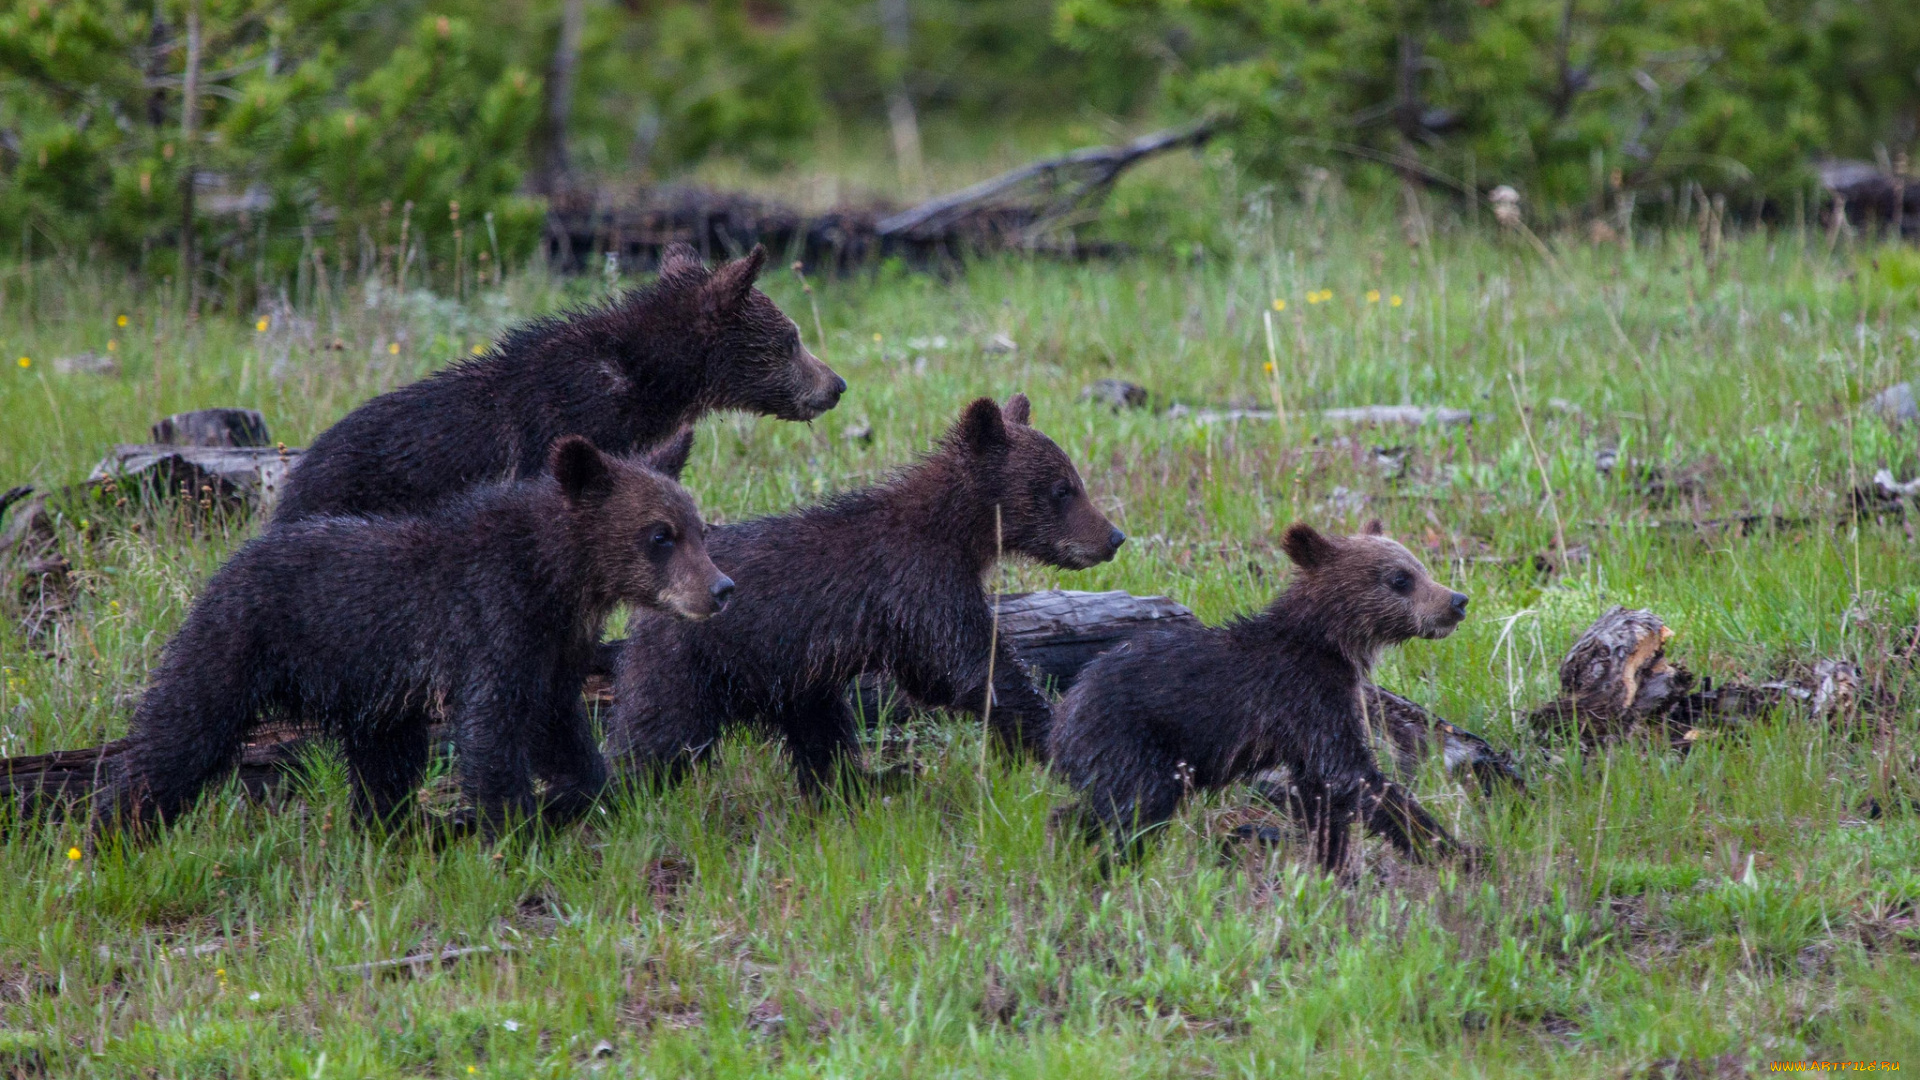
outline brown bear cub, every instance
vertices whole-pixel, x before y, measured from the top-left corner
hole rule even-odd
[[[461,363],[361,405],[315,439],[293,468],[274,512],[277,523],[323,514],[382,514],[414,512],[472,485],[539,474],[549,445],[566,434],[584,435],[605,452],[625,455],[659,443],[709,410],[734,408],[804,422],[834,407],[847,384],[802,345],[796,325],[752,284],[767,259],[763,247],[710,273],[690,247],[669,247],[657,282],[606,307],[533,322],[509,333],[486,356]]]
[[[1005,749],[1043,750],[1050,707],[1003,638],[995,645],[993,616],[982,578],[1006,554],[1069,569],[1087,568],[1112,558],[1125,537],[1093,506],[1070,459],[1031,424],[1027,398],[1015,394],[1004,410],[991,399],[974,400],[932,453],[882,485],[847,493],[819,507],[710,530],[711,555],[740,585],[727,617],[695,626],[645,618],[620,657],[607,751],[616,769],[672,782],[733,724],[756,723],[782,735],[802,787],[812,797],[837,779],[858,779],[856,718],[845,698],[850,681],[864,672],[886,673],[918,703],[988,713],[995,740]]]
[[[1145,633],[1094,659],[1056,709],[1050,743],[1052,763],[1082,794],[1080,813],[1089,829],[1105,828],[1132,850],[1143,831],[1169,820],[1188,790],[1217,788],[1284,765],[1293,779],[1292,809],[1307,826],[1322,864],[1335,871],[1345,864],[1350,823],[1356,815],[1404,852],[1418,856],[1453,847],[1452,839],[1405,790],[1385,779],[1375,763],[1361,713],[1363,683],[1383,648],[1415,638],[1445,638],[1463,618],[1469,598],[1435,582],[1420,561],[1372,522],[1362,535],[1339,539],[1297,523],[1284,533],[1283,548],[1298,569],[1288,587],[1263,612],[1220,627],[1176,627]]]
[[[408,811],[429,759],[428,725],[444,719],[453,729],[462,786],[483,826],[495,833],[514,817],[560,824],[585,811],[604,785],[607,771],[585,714],[581,685],[605,617],[621,601],[700,620],[721,611],[733,587],[705,552],[703,521],[691,496],[674,481],[692,443],[690,433],[646,459],[612,459],[577,435],[554,443],[545,476],[472,488],[419,517],[320,517],[276,527],[243,547],[213,578],[172,641],[135,712],[123,762],[101,824],[142,826],[175,817],[232,765],[262,712],[308,722],[339,741],[351,773],[357,813],[365,820],[392,820]],[[536,775],[548,788],[535,798]]]

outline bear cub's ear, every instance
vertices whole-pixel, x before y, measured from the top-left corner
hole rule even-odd
[[[1385,535],[1384,527],[1382,521],[1376,517],[1367,521],[1362,530],[1362,534],[1368,536],[1381,536]]]
[[[678,482],[689,459],[694,444],[695,430],[692,425],[682,427],[674,437],[665,443],[659,444],[644,453],[641,460],[647,467]]]
[[[1031,426],[1030,415],[1030,401],[1024,393],[1016,393],[1010,397],[1003,410],[1003,416],[1007,423]]]
[[[586,438],[571,434],[556,441],[550,452],[548,467],[569,502],[579,502],[586,498],[603,496],[612,490],[612,471],[604,455]]]
[[[957,426],[960,437],[966,447],[976,452],[988,452],[1004,448],[1009,441],[1001,408],[993,399],[983,397],[971,402],[964,411]]]
[[[1338,553],[1334,542],[1305,523],[1295,523],[1286,530],[1282,539],[1282,547],[1292,562],[1303,569],[1311,570],[1327,563]]]
[[[719,268],[703,287],[707,306],[711,311],[722,312],[732,310],[745,301],[768,258],[765,246],[757,243],[748,254]]]

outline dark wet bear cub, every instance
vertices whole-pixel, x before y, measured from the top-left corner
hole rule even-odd
[[[709,410],[738,409],[804,422],[835,406],[846,383],[802,346],[796,325],[752,284],[767,258],[763,248],[710,272],[690,247],[669,247],[657,282],[604,307],[536,321],[508,333],[491,352],[365,402],[315,439],[296,464],[275,509],[276,523],[323,514],[414,512],[474,484],[538,475],[552,442],[566,434],[582,434],[607,453],[627,454],[659,443]]]
[[[408,810],[428,760],[428,724],[443,719],[453,726],[462,786],[483,824],[493,831],[515,816],[562,823],[589,807],[607,776],[580,698],[585,672],[605,618],[619,601],[702,619],[719,611],[733,587],[707,557],[697,506],[674,479],[691,445],[691,433],[646,459],[607,458],[587,440],[570,436],[554,444],[546,476],[473,488],[421,517],[323,517],[275,527],[244,547],[215,575],[170,644],[137,710],[102,825],[160,823],[186,809],[204,787],[232,766],[250,729],[264,712],[310,722],[340,742],[352,776],[357,813],[369,820]],[[549,785],[536,800],[533,777]]]
[[[1292,773],[1294,810],[1309,828],[1319,859],[1331,870],[1344,865],[1350,824],[1356,814],[1405,853],[1451,850],[1453,840],[1404,789],[1386,780],[1377,767],[1363,727],[1361,688],[1382,649],[1415,638],[1444,638],[1464,618],[1468,598],[1435,582],[1420,561],[1373,523],[1359,537],[1329,537],[1301,523],[1287,529],[1282,545],[1298,570],[1289,585],[1263,612],[1220,627],[1175,627],[1141,635],[1094,660],[1056,709],[1050,745],[1053,764],[1080,792],[1086,825],[1104,827],[1123,839],[1169,819],[1188,789],[1213,789],[1283,765]]]
[[[1070,459],[1031,424],[1027,398],[1015,394],[1004,410],[991,399],[974,400],[932,453],[882,485],[845,494],[819,507],[710,530],[713,559],[739,583],[728,616],[695,627],[650,617],[638,622],[619,664],[607,750],[615,768],[635,776],[677,777],[734,723],[757,723],[781,734],[802,786],[813,796],[858,758],[855,717],[844,698],[850,681],[863,672],[885,672],[919,703],[985,712],[991,666],[993,734],[1003,748],[1043,749],[1049,707],[1004,639],[994,646],[993,617],[981,578],[1005,554],[1073,570],[1110,560],[1125,538],[1092,504]]]

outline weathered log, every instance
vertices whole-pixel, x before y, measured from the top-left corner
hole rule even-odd
[[[172,446],[212,447],[264,447],[272,444],[263,414],[251,409],[220,407],[180,413],[164,418],[153,425],[151,432],[153,443]]]
[[[1502,784],[1525,790],[1525,780],[1510,753],[1495,750],[1484,738],[1439,718],[1413,702],[1375,685],[1368,685],[1365,701],[1368,719],[1386,737],[1392,749],[1395,769],[1403,782],[1410,782],[1423,761],[1438,747],[1449,774],[1465,768],[1478,780],[1484,792],[1490,792]]]
[[[115,760],[126,751],[126,740],[115,740],[100,746],[0,759],[0,805],[10,805],[21,814],[43,806],[68,807],[85,801],[109,779]],[[277,789],[310,747],[310,731],[292,726],[263,727],[253,734],[236,767],[236,777],[253,798],[265,798]]]
[[[845,207],[818,213],[737,192],[671,185],[649,188],[630,195],[580,190],[556,192],[550,201],[545,248],[550,261],[566,270],[598,271],[603,257],[629,269],[653,269],[669,243],[690,243],[708,259],[743,253],[758,243],[814,269],[843,270],[895,255],[916,264],[946,264],[974,252],[1015,246],[1024,251],[1084,258],[1118,252],[1117,244],[1080,242],[1061,228],[1083,219],[1126,169],[1155,154],[1204,143],[1220,126],[1212,122],[1154,133],[1117,146],[1092,147],[1034,163],[895,213],[879,207]]]
[[[274,501],[299,453],[294,449],[248,446],[199,446],[152,444],[117,445],[90,473],[89,483],[113,482],[123,487],[145,491],[157,497],[179,496],[185,499],[267,507]]]
[[[1683,750],[1715,729],[1734,728],[1788,703],[1800,705],[1809,719],[1825,722],[1852,714],[1863,693],[1861,671],[1850,662],[1832,659],[1817,661],[1803,678],[1716,685],[1704,679],[1697,690],[1693,673],[1666,658],[1665,648],[1673,633],[1653,612],[1613,607],[1583,634],[1564,659],[1560,670],[1561,696],[1532,712],[1529,723],[1547,738],[1575,738],[1588,749],[1645,731]]]
[[[59,614],[68,608],[73,592],[69,575],[70,565],[59,550],[53,515],[48,508],[50,493],[35,493],[32,487],[15,487],[0,497],[0,514],[16,503],[0,536],[0,611],[17,620],[27,641],[36,641]]]
[[[1035,673],[1059,692],[1069,688],[1092,658],[1143,630],[1158,625],[1196,623],[1191,611],[1165,596],[1139,597],[1121,591],[1099,592],[1052,590],[1032,593],[1001,595],[997,608],[1000,632]]]
[[[1817,164],[1817,171],[1824,187],[1843,202],[1848,215],[1856,220],[1872,218],[1890,222],[1900,221],[1903,233],[1920,230],[1920,181],[1883,170],[1873,163],[1853,160],[1831,160]]]
[[[947,195],[940,196],[876,223],[881,237],[925,237],[950,231],[984,214],[1027,219],[1020,231],[1026,238],[1103,198],[1122,172],[1146,158],[1171,150],[1203,146],[1223,125],[1218,121],[1208,121],[1186,127],[1156,132],[1117,146],[1084,148],[1059,157],[1037,161]]]
[[[1383,426],[1394,425],[1447,427],[1473,424],[1476,415],[1468,410],[1435,406],[1399,406],[1376,405],[1328,409],[1298,415],[1318,418],[1326,423]],[[1207,425],[1245,420],[1275,420],[1280,414],[1274,409],[1250,407],[1200,408],[1177,403],[1162,414],[1169,419],[1190,418],[1196,423]]]
[[[1064,691],[1094,656],[1147,627],[1194,622],[1192,612],[1166,597],[1138,597],[1125,593],[1055,590],[1001,596],[999,606],[999,631],[1046,685]],[[1510,756],[1495,750],[1483,739],[1442,720],[1407,699],[1370,687],[1369,708],[1383,719],[1398,770],[1409,775],[1436,748],[1443,754],[1448,771],[1468,768],[1484,786],[1521,780]],[[125,744],[116,741],[99,747],[0,759],[0,801],[24,810],[41,803],[68,804],[89,796]],[[258,798],[275,788],[284,774],[299,763],[310,744],[311,731],[292,725],[269,725],[253,734],[238,766],[242,784]],[[611,674],[622,640],[600,645],[587,694],[603,703],[612,701]],[[856,707],[895,702],[899,692],[876,678],[862,678],[850,691]],[[450,750],[450,732],[438,727],[429,736],[442,753]],[[862,709],[871,716],[879,709]]]
[[[1530,723],[1544,735],[1563,737],[1572,733],[1586,746],[1618,739],[1649,724],[1663,722],[1668,712],[1692,688],[1692,674],[1665,659],[1665,644],[1674,635],[1652,611],[1613,607],[1583,633],[1563,660],[1559,673],[1562,696],[1533,712]]]

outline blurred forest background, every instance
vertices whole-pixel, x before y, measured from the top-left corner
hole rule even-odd
[[[1670,216],[1711,192],[1734,217],[1806,218],[1826,204],[1815,173],[1824,159],[1855,159],[1903,176],[1920,127],[1920,5],[1908,0],[499,0],[4,0],[0,13],[0,259],[108,260],[162,281],[189,265],[216,301],[282,282],[316,257],[367,272],[419,256],[414,282],[453,288],[537,251],[550,200],[569,192],[618,193],[689,178],[778,193],[800,204],[900,205],[987,174],[1011,152],[1048,153],[1177,123],[1221,122],[1206,154],[1241,178],[1308,200],[1324,188],[1471,203],[1500,184],[1517,188],[1529,219],[1547,224]],[[800,169],[837,177],[827,189],[798,190]]]

